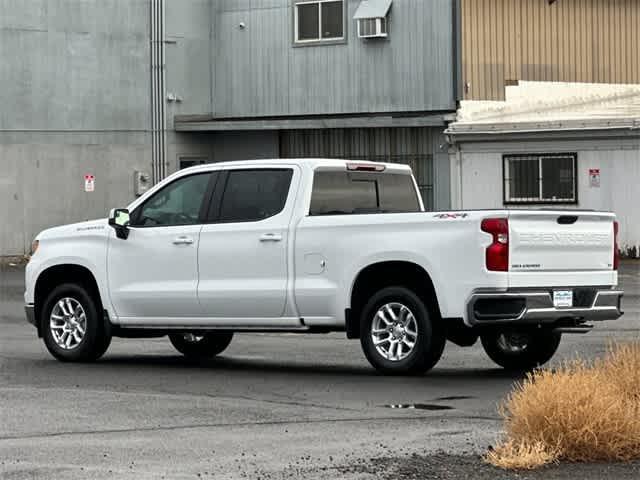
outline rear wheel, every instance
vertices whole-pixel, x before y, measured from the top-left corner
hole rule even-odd
[[[561,340],[561,334],[550,330],[535,330],[537,331],[525,332],[507,331],[486,333],[481,335],[481,342],[486,353],[494,362],[505,369],[523,371],[531,370],[548,362],[556,352]]]
[[[105,328],[104,320],[100,314],[101,308],[99,303],[83,286],[69,283],[58,286],[49,295],[45,301],[41,313],[41,329],[46,347],[53,356],[62,361],[76,362],[93,361],[101,357],[107,350],[111,341],[111,335]]]
[[[169,339],[174,347],[187,358],[196,359],[204,359],[213,357],[223,352],[229,346],[234,333],[222,332],[220,333],[206,333],[201,335],[190,333],[170,334]]]
[[[361,344],[366,358],[376,369],[387,374],[420,374],[434,367],[441,357],[446,340],[440,328],[438,328],[423,301],[412,291],[404,287],[387,287],[375,293],[362,310],[361,323]]]

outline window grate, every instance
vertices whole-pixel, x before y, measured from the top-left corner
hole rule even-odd
[[[544,154],[504,155],[503,160],[504,190],[504,204],[577,204],[577,153],[570,154]]]

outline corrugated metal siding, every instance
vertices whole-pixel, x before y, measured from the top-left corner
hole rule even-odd
[[[609,83],[640,83],[640,0],[559,0],[550,6],[548,0],[462,0],[463,83],[468,85],[464,98],[475,100],[503,100],[505,81],[520,80]]]
[[[439,133],[429,128],[382,128],[378,129],[347,129],[282,131],[280,137],[280,154],[282,158],[336,158],[410,164],[421,191],[425,205],[428,210],[434,210],[434,137]]]
[[[365,41],[358,38],[353,16],[361,0],[346,0],[348,7],[346,44],[293,47],[293,0],[220,0],[217,4],[216,19],[213,34],[215,75],[213,112],[218,117],[248,117],[381,112],[428,111],[455,111],[453,72],[453,0],[394,0],[390,15],[390,39]],[[244,29],[238,28],[241,21],[246,25]]]

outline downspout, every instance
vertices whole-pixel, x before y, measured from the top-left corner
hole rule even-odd
[[[152,179],[154,184],[162,180],[166,175],[166,159],[167,127],[165,105],[166,62],[164,37],[165,33],[165,0],[151,0],[150,5],[151,40],[151,130],[152,164]]]
[[[456,159],[458,184],[458,200],[457,198],[458,205],[458,209],[464,209],[463,202],[463,177],[462,160],[462,156],[460,147],[456,144],[455,146],[456,150]]]
[[[160,77],[161,83],[160,95],[161,125],[161,167],[160,172],[162,180],[166,177],[167,163],[167,129],[166,106],[166,50],[165,46],[166,20],[166,7],[165,0],[161,0],[160,4],[161,10],[161,15],[160,24],[161,30],[160,34],[161,66],[161,73]]]
[[[155,39],[155,12],[156,0],[150,0],[150,80],[150,116],[151,156],[152,180],[153,184],[157,182],[157,177],[155,155],[156,150],[155,145],[155,106],[156,102],[155,97],[155,50],[156,46]]]

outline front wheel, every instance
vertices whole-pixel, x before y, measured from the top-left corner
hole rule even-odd
[[[421,374],[434,367],[442,355],[446,339],[437,322],[430,314],[426,305],[414,292],[404,287],[387,287],[374,294],[362,311],[360,340],[364,353],[370,363],[378,370],[388,374]]]
[[[41,313],[41,329],[46,347],[57,360],[72,362],[95,361],[105,353],[111,341],[111,334],[105,327],[104,321],[101,316],[101,307],[99,302],[81,285],[69,283],[58,286],[50,293],[44,303]]]
[[[170,334],[169,338],[173,346],[186,357],[192,359],[205,359],[213,357],[223,352],[229,346],[234,333],[222,332],[220,333],[206,333],[201,335],[190,333]]]
[[[558,349],[561,339],[561,334],[550,330],[538,330],[530,332],[507,331],[486,333],[481,335],[481,342],[486,353],[496,364],[508,370],[527,371],[545,364],[551,359]]]

